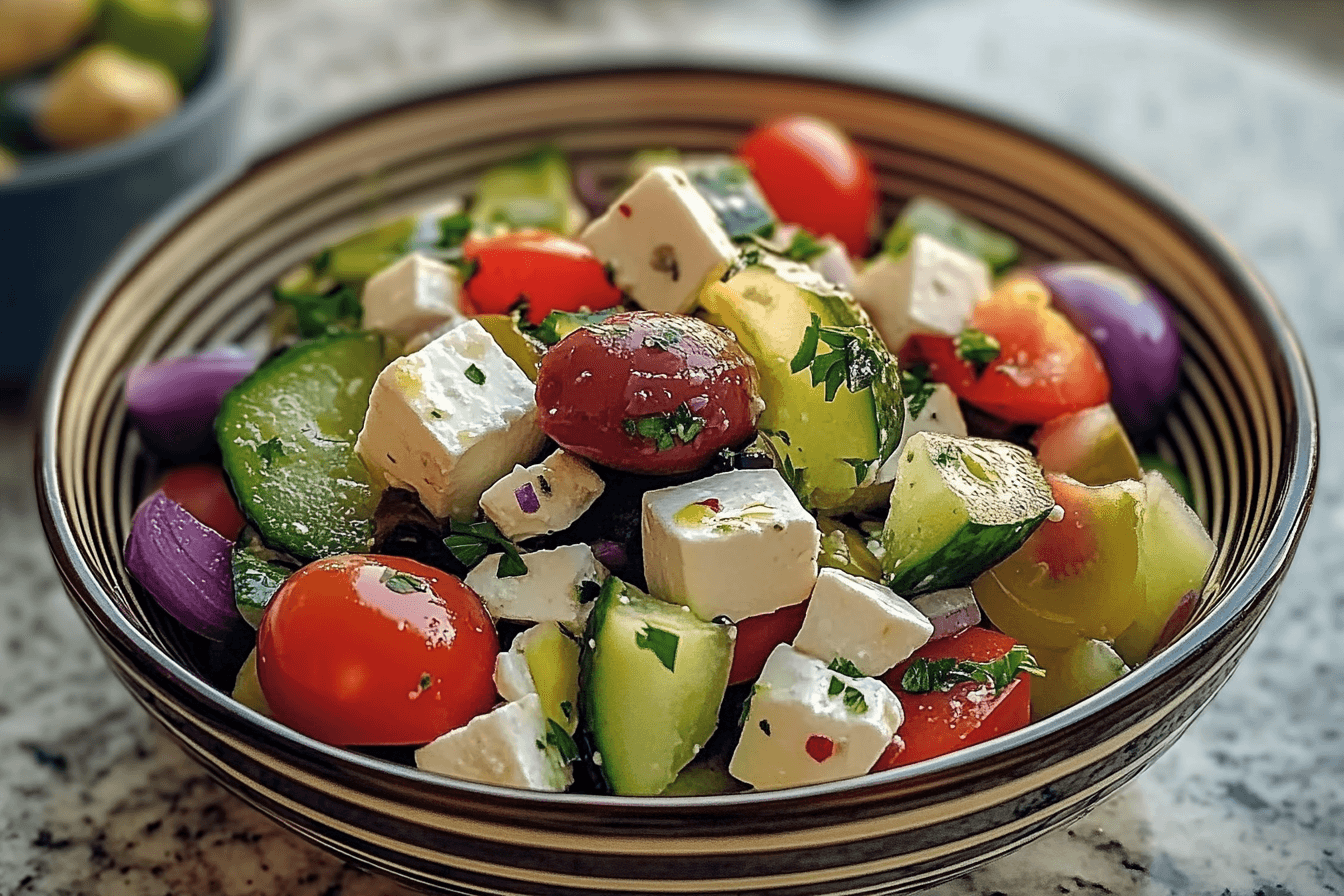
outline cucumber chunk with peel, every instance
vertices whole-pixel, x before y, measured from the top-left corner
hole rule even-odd
[[[700,620],[685,607],[653,599],[613,576],[607,580],[591,612],[581,658],[581,720],[595,749],[594,760],[611,790],[618,795],[654,795],[662,792],[705,745],[715,730],[731,667],[735,627]]]
[[[883,554],[882,561],[887,586],[906,597],[965,585],[1018,548],[1055,507],[1053,494],[1031,453],[1010,443],[986,439],[964,439],[937,433],[920,432],[909,439],[899,460],[889,512],[882,535]]]

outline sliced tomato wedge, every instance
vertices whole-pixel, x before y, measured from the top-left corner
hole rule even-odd
[[[521,304],[525,304],[527,320],[538,325],[552,311],[598,310],[619,305],[623,295],[610,281],[602,264],[585,244],[540,230],[509,233],[492,237],[467,239],[462,252],[474,270],[461,288],[463,308],[473,314],[505,314]]]
[[[998,355],[981,368],[958,353],[957,338],[922,335],[913,338],[916,354],[929,364],[932,379],[948,384],[959,397],[979,408],[1012,423],[1041,424],[1058,416],[1092,407],[1109,401],[1110,383],[1097,350],[1063,315],[1049,307],[1047,290],[1037,281],[1028,277],[1014,277],[1006,280],[972,310],[971,327],[993,338],[999,345]]]
[[[809,601],[805,601],[799,604],[784,607],[770,613],[743,619],[736,623],[737,633],[734,643],[734,654],[729,679],[729,684],[736,684],[752,680],[759,676],[769,655],[778,644],[791,642],[801,630]]]
[[[996,694],[990,686],[972,682],[961,684],[948,691],[913,695],[902,688],[901,680],[909,666],[921,657],[930,660],[949,658],[977,662],[988,662],[1004,656],[1017,642],[1010,636],[981,627],[972,627],[953,637],[931,641],[885,675],[882,679],[900,698],[906,717],[899,731],[899,738],[880,758],[872,770],[880,771],[943,755],[990,739],[1025,726],[1030,720],[1030,675],[1021,672],[1003,691]]]

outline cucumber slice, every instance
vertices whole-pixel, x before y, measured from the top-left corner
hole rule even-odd
[[[1139,460],[1111,404],[1102,405],[1057,417],[1041,426],[1032,437],[1040,464],[1048,472],[1065,474],[1086,485],[1099,486],[1126,479],[1139,480],[1143,474]]]
[[[1020,253],[1017,243],[1009,236],[987,226],[940,201],[926,196],[917,196],[908,203],[884,239],[883,251],[898,256],[906,251],[916,233],[924,233],[946,244],[982,259],[997,275],[1015,265]]]
[[[518,636],[511,649],[522,653],[546,715],[573,736],[578,726],[580,646],[554,621],[539,623]]]
[[[757,252],[758,263],[705,290],[699,299],[713,321],[733,331],[742,346],[756,361],[765,408],[757,424],[783,462],[782,474],[807,505],[819,509],[863,509],[881,504],[886,491],[861,488],[876,483],[878,470],[897,451],[905,418],[898,364],[853,299],[805,265]],[[846,378],[849,370],[864,374],[853,382]],[[866,383],[854,392],[848,385]]]
[[[618,795],[654,795],[662,792],[693,759],[714,732],[726,688],[733,655],[734,627],[699,620],[685,607],[652,599],[613,576],[607,580],[590,616],[581,662],[582,721],[597,751],[594,758],[611,790]]]
[[[969,584],[980,574],[1017,549],[1055,506],[1052,492],[1032,454],[1010,443],[978,438],[964,439],[942,434],[922,432],[910,437],[898,462],[890,509],[883,531],[883,567],[888,587],[906,597]]]
[[[248,655],[237,674],[231,696],[240,703],[267,717],[271,716],[270,709],[260,684],[257,669],[257,652],[255,647]]]
[[[294,570],[278,561],[278,554],[264,547],[254,535],[249,532],[234,546],[231,555],[231,563],[235,604],[242,618],[255,629],[259,627],[266,608],[279,588]]]
[[[491,233],[501,226],[508,229],[540,228],[567,235],[576,231],[582,226],[583,213],[573,195],[569,165],[564,153],[554,146],[543,146],[526,156],[489,169],[480,177],[471,213],[475,228],[480,232]]]
[[[1081,639],[1065,650],[1043,650],[1032,648],[1032,656],[1046,672],[1045,676],[1031,679],[1031,717],[1035,721],[1058,712],[1097,692],[1130,671],[1120,656],[1106,642],[1093,639]]]
[[[375,379],[394,354],[381,334],[353,333],[321,338],[297,345],[259,368],[225,396],[215,427],[222,454],[222,463],[242,508],[267,544],[306,561],[341,553],[369,551],[373,541],[373,514],[378,498],[377,490],[354,449]]]

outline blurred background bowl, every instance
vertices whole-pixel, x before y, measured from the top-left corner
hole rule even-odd
[[[168,119],[128,138],[86,150],[52,152],[26,158],[13,179],[0,183],[0,307],[4,307],[8,335],[0,343],[0,386],[23,388],[34,379],[59,323],[73,301],[132,230],[175,197],[238,158],[234,152],[241,83],[234,61],[237,33],[235,0],[215,0],[208,55],[203,71],[179,110]]]
[[[1076,818],[1146,767],[1174,742],[1230,675],[1267,610],[1301,533],[1316,478],[1317,414],[1305,362],[1278,306],[1228,247],[1148,186],[1041,135],[967,109],[889,89],[802,75],[692,66],[643,66],[520,76],[461,87],[363,115],[291,145],[169,211],[119,255],[74,315],[56,349],[43,402],[38,471],[41,512],[65,584],[125,685],[213,776],[267,814],[348,861],[422,887],[461,893],[713,892],[814,894],[911,891],[960,874]],[[762,119],[797,111],[825,116],[853,136],[877,165],[887,219],[914,193],[932,194],[1019,238],[1030,261],[1095,258],[1150,278],[1175,302],[1185,351],[1182,391],[1158,438],[1161,451],[1188,471],[1197,505],[1219,547],[1207,598],[1176,643],[1110,688],[1041,723],[945,757],[865,778],[780,792],[699,798],[614,798],[522,792],[438,778],[373,757],[316,743],[247,710],[211,685],[208,647],[167,620],[127,577],[120,551],[149,469],[120,397],[125,373],[134,363],[261,335],[271,303],[266,287],[296,262],[385,214],[400,213],[469,188],[482,169],[550,140],[580,160],[618,158],[649,145],[723,151]]]

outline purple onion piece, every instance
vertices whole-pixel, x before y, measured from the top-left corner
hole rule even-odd
[[[532,483],[528,482],[515,489],[514,492],[515,498],[520,508],[524,513],[531,514],[536,513],[540,508],[540,502]]]
[[[125,394],[130,415],[150,448],[156,452],[175,459],[188,459],[207,453],[214,443],[213,424],[225,394],[256,368],[258,358],[252,351],[236,346],[225,346],[186,356],[168,359],[134,367],[127,375]]]
[[[628,564],[628,554],[624,545],[610,540],[596,540],[590,545],[597,560],[610,569],[621,569]]]
[[[180,505],[160,493],[154,493],[136,512],[125,550],[125,562],[130,573],[168,614],[189,629],[211,640],[222,640],[239,618],[234,599],[230,554],[232,543],[194,518]]]
[[[574,169],[573,182],[575,194],[589,213],[595,217],[601,215],[621,193],[626,185],[628,173],[624,164],[615,165],[598,161],[588,161],[577,164]]]
[[[928,618],[933,625],[934,631],[930,640],[936,640],[953,636],[980,623],[982,618],[981,610],[970,588],[962,587],[933,592],[912,599],[911,604]]]
[[[1054,304],[1097,348],[1111,380],[1111,403],[1133,440],[1138,441],[1158,427],[1178,389],[1182,349],[1173,311],[1168,300],[1149,284],[1107,265],[1096,263],[1056,263],[1042,266],[1034,272],[1049,290]]]

